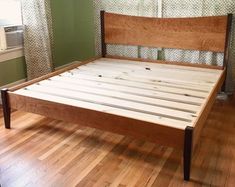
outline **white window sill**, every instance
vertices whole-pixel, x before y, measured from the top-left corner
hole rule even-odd
[[[12,59],[18,58],[24,56],[23,47],[17,47],[19,48],[10,49],[2,51],[0,51],[0,62],[4,62]]]

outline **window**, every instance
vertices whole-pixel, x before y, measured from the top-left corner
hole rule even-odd
[[[0,0],[0,52],[7,50],[18,48],[22,47],[23,41],[23,32],[22,21],[21,8],[21,4],[20,0]]]
[[[22,25],[21,9],[21,5],[20,0],[0,0],[0,26],[18,25]]]

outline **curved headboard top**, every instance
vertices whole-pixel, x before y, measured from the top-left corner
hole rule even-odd
[[[208,51],[217,52],[225,52],[227,43],[228,36],[228,29],[229,15],[223,16],[200,17],[190,18],[155,18],[134,16],[122,15],[118,14],[108,13],[101,11],[101,17],[103,17],[103,40],[105,44],[113,44],[132,45],[150,47],[170,48],[190,50]]]

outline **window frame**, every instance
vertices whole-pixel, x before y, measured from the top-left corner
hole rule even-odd
[[[24,56],[24,51],[23,46],[21,47],[19,47],[11,49],[7,49],[3,51],[0,51],[0,63],[3,62],[4,62],[14,59],[19,58]]]

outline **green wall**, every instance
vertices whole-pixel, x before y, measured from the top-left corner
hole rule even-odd
[[[92,0],[51,0],[51,5],[53,21],[54,42],[55,44],[54,51],[53,51],[55,67],[63,65],[66,63],[76,60],[83,60],[92,57],[95,53],[94,46],[93,11],[92,4]]]
[[[95,56],[94,42],[93,15],[92,0],[51,0],[51,7],[53,23],[54,44],[53,51],[53,62],[55,67],[57,67],[76,60],[83,60]],[[19,58],[4,62],[0,62],[0,86],[22,79],[26,77],[25,68],[25,64],[23,56],[22,58]]]
[[[26,76],[25,66],[25,62],[24,57],[19,57],[21,58],[18,58],[10,60],[4,62],[0,62],[0,86],[2,86],[9,83],[14,82],[18,80],[24,79]]]

